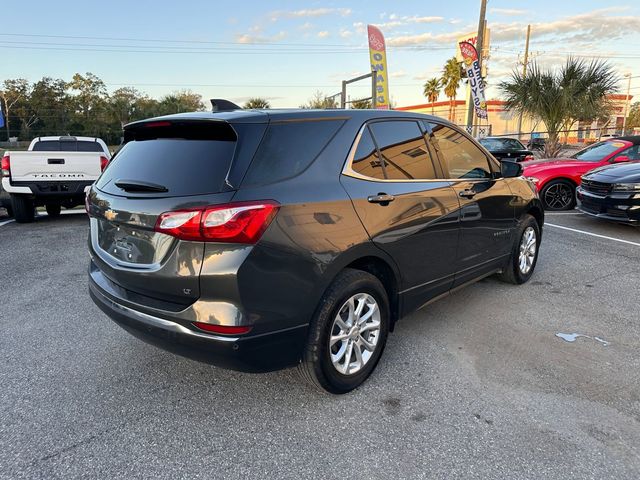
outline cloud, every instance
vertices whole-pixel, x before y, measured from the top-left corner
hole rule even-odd
[[[419,16],[415,15],[411,16],[400,16],[396,14],[392,14],[387,17],[389,21],[375,24],[378,27],[383,30],[391,30],[400,27],[410,25],[432,23],[438,23],[444,21],[444,17],[438,16]]]
[[[317,33],[317,36],[320,38],[326,38],[330,35],[329,32],[330,31],[321,31]]]
[[[353,32],[349,30],[346,29],[342,29],[339,34],[341,38],[346,38],[344,39],[350,38],[353,34]]]
[[[400,70],[398,71],[394,71],[390,73],[390,77],[393,78],[399,78],[406,77],[408,73],[403,70]]]
[[[299,26],[298,25],[298,29],[304,31],[308,31],[312,29],[313,28],[313,24],[309,22],[305,22],[305,23]]]
[[[240,34],[236,36],[236,42],[244,44],[256,44],[269,43],[276,42],[285,38],[287,35],[285,31],[281,31],[274,35],[267,36],[248,34]]]
[[[495,8],[490,8],[489,12],[497,15],[510,16],[519,16],[526,15],[531,13],[529,10],[521,9]]]
[[[287,10],[274,11],[268,14],[269,18],[273,21],[276,21],[282,18],[309,18],[333,15],[339,15],[344,17],[349,16],[353,11],[349,8],[317,8],[315,9]]]
[[[532,24],[532,38],[538,45],[550,43],[554,45],[562,43],[567,44],[576,41],[583,51],[586,47],[585,42],[591,42],[595,45],[602,40],[610,40],[637,33],[640,29],[640,16],[610,14],[625,11],[626,7],[610,7],[561,18],[554,21],[537,23]],[[436,34],[428,32],[411,35],[401,35],[388,38],[387,45],[396,47],[409,46],[452,45],[458,37],[467,34],[469,30]],[[493,22],[489,25],[491,30],[491,43],[523,41],[526,31],[527,22],[513,22],[507,23]]]

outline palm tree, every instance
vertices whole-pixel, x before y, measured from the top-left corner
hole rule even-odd
[[[548,158],[557,156],[560,150],[559,139],[560,132],[567,132],[574,123],[580,121],[591,122],[608,114],[611,107],[607,97],[616,91],[619,79],[609,62],[598,60],[589,62],[569,57],[564,66],[556,70],[542,70],[535,62],[524,76],[520,71],[513,71],[510,79],[500,83],[499,87],[506,101],[506,108],[544,122],[548,133],[548,137],[543,155]]]
[[[431,78],[424,84],[423,89],[424,87],[423,94],[431,104],[431,110],[432,116],[434,113],[434,103],[437,101],[440,94],[441,84],[441,79],[437,78]]]
[[[244,106],[245,109],[267,109],[271,108],[269,101],[263,98],[257,97],[253,97],[246,102]]]
[[[448,60],[446,62],[444,66],[441,78],[441,83],[444,88],[444,94],[448,97],[450,102],[449,117],[451,121],[455,121],[455,99],[461,79],[460,65],[454,56]]]

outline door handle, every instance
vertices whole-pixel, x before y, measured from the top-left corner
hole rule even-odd
[[[459,192],[459,196],[465,198],[473,198],[477,193],[477,192],[471,189],[466,189],[464,190]]]
[[[392,195],[384,193],[380,193],[377,195],[370,196],[366,199],[371,203],[376,203],[380,204],[384,206],[387,205],[394,200],[396,198]]]

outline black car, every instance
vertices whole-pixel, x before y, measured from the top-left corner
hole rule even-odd
[[[496,273],[510,283],[526,283],[535,268],[543,223],[543,209],[532,185],[521,177],[521,166],[513,162],[499,163],[461,129],[436,117],[400,112],[368,110],[238,110],[174,115],[128,124],[124,130],[124,144],[86,196],[90,227],[89,289],[95,303],[125,329],[146,341],[182,355],[234,369],[257,372],[297,365],[307,380],[333,393],[344,393],[360,385],[373,370],[396,321],[425,304],[471,282]]]
[[[478,140],[497,160],[510,160],[520,162],[534,160],[533,152],[525,148],[523,144],[519,140],[505,137],[485,137]]]
[[[581,186],[577,188],[578,208],[582,212],[596,217],[618,222],[640,224],[640,163],[626,163],[606,166],[592,171],[582,176]]]
[[[543,151],[545,148],[546,144],[546,140],[545,138],[537,137],[532,137],[527,144],[527,148],[530,150],[534,150]]]

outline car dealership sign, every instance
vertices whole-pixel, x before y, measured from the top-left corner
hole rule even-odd
[[[371,66],[371,70],[376,76],[376,109],[390,109],[388,78],[386,56],[386,49],[384,37],[381,31],[376,27],[368,24],[367,29]]]
[[[483,119],[488,119],[487,106],[485,98],[478,53],[475,46],[469,42],[460,42],[459,45],[463,60],[463,64],[468,78],[471,91],[472,99],[477,117]]]

